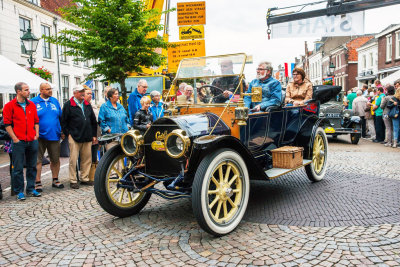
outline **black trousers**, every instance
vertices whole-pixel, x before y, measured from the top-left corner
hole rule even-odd
[[[380,142],[383,142],[385,138],[385,128],[382,116],[375,116],[375,124],[376,136],[376,140]]]
[[[361,121],[362,137],[366,137],[366,121],[365,116],[361,116],[360,115]]]

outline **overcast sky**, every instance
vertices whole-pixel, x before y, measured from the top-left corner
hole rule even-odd
[[[308,40],[308,47],[312,50],[313,42],[319,38],[308,38],[274,39],[268,40],[267,35],[266,13],[268,8],[277,7],[284,7],[317,1],[301,0],[252,0],[248,1],[240,0],[206,0],[206,17],[205,34],[206,52],[207,56],[231,53],[236,53],[243,52],[252,56],[256,64],[250,65],[246,65],[246,77],[249,81],[254,78],[256,65],[259,61],[264,60],[272,62],[275,68],[280,64],[294,62],[294,58],[304,54],[304,42]],[[365,33],[375,33],[379,32],[389,25],[400,23],[400,4],[392,6],[365,11]],[[179,41],[179,35],[176,17],[176,11],[170,15],[170,41]],[[176,7],[176,2],[193,2],[194,0],[189,1],[183,0],[171,0],[171,7]],[[318,5],[312,8],[318,8]],[[280,14],[285,11],[279,11]]]

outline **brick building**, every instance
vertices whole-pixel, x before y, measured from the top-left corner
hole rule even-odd
[[[383,85],[387,83],[393,83],[394,80],[400,76],[400,24],[394,24],[389,26],[380,33],[375,36],[378,40],[378,77],[381,81],[385,78]]]

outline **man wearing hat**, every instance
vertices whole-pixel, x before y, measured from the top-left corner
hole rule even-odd
[[[91,147],[93,142],[97,143],[97,124],[95,115],[92,108],[91,104],[84,100],[85,90],[81,84],[74,87],[73,94],[74,96],[64,104],[62,112],[61,123],[61,127],[63,132],[68,139],[70,151],[69,171],[70,187],[74,189],[79,189],[79,186],[77,182],[76,171],[76,167],[78,156],[80,155],[81,166],[80,167],[81,173],[80,177],[81,185],[93,185],[93,182],[89,181],[89,173],[92,161],[91,154]]]

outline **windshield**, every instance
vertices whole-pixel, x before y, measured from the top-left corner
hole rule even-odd
[[[242,74],[246,60],[247,56],[244,54],[235,54],[233,55],[227,55],[210,57],[190,58],[186,58],[181,61],[176,78],[178,79],[193,78],[197,77],[204,78],[221,75],[237,75]]]
[[[238,102],[241,91],[246,91],[246,84],[243,77],[243,71],[247,56],[244,54],[228,55],[211,57],[191,58],[186,58],[181,61],[175,81],[175,96],[174,101],[178,104],[204,104],[219,103]]]
[[[333,97],[328,101],[331,102],[335,102],[337,103],[342,104],[344,95],[343,94],[345,93],[341,92],[337,95],[338,96]]]

